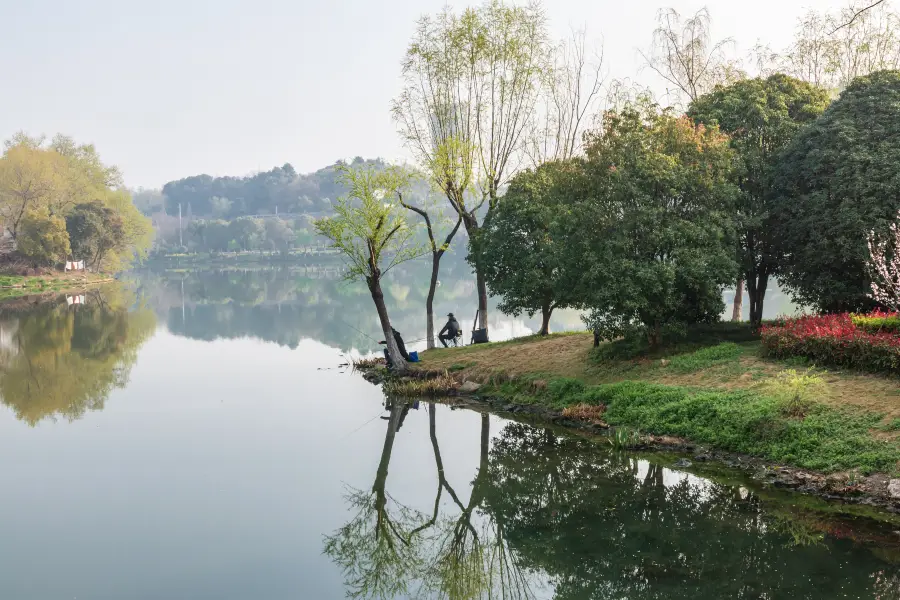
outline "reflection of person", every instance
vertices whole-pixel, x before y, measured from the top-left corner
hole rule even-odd
[[[405,347],[405,345],[401,335],[397,330],[392,327],[392,332],[400,353],[404,360],[409,361],[409,356]],[[391,360],[387,348],[384,351],[385,358],[389,367],[392,366]],[[383,340],[377,343],[382,345],[386,345],[386,341]]]
[[[438,337],[445,348],[448,347],[447,341],[455,339],[461,331],[460,326],[453,313],[448,313],[448,320],[444,327],[439,333]]]

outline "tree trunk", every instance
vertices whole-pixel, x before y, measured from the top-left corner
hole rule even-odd
[[[435,339],[434,322],[433,303],[435,295],[438,278],[441,255],[437,254],[433,254],[432,261],[432,270],[430,284],[428,294],[426,300],[426,327],[427,349],[434,349],[436,346]]]
[[[380,278],[376,276],[368,278],[369,288],[378,313],[379,318],[385,339],[388,355],[390,357],[393,371],[399,373],[407,371],[408,367],[406,361],[401,355],[394,336],[384,300],[383,293],[380,284]]]
[[[474,267],[476,275],[476,284],[478,296],[479,324],[476,324],[478,328],[484,329],[486,334],[488,333],[488,314],[487,303],[488,297],[485,280],[482,267],[476,259],[474,263]],[[473,215],[467,213],[461,216],[470,240],[470,255],[472,240],[477,236],[479,227],[477,221]]]
[[[754,327],[759,327],[762,321],[765,295],[767,289],[768,279],[768,273],[764,271],[758,275],[758,279],[755,277],[748,280],[749,286],[748,292],[750,303],[750,321]]]
[[[600,343],[600,336],[599,332],[595,331],[593,333],[593,345],[595,348],[599,347]]]
[[[744,288],[744,279],[740,279],[737,283],[735,293],[733,304],[732,322],[740,322],[742,319],[742,308]]]
[[[543,336],[547,336],[550,332],[549,327],[549,323],[550,319],[553,309],[550,303],[546,302],[542,307],[542,322],[540,332],[539,330],[539,335]]]
[[[478,305],[480,320],[480,328],[485,330],[486,335],[488,331],[488,313],[487,302],[488,298],[485,279],[482,271],[480,267],[476,267],[476,279],[478,294]]]

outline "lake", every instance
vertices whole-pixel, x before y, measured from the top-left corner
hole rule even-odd
[[[897,517],[783,493],[723,468],[699,465],[686,472],[673,467],[678,456],[617,451],[605,440],[534,423],[520,423],[470,409],[389,399],[346,367],[348,356],[377,351],[378,328],[368,296],[326,268],[299,268],[213,271],[146,271],[130,275],[124,285],[44,302],[17,300],[0,305],[0,451],[6,458],[0,472],[0,592],[2,600],[243,599],[438,598],[466,599],[733,598],[900,598],[900,521]],[[398,273],[386,294],[397,327],[411,341],[423,335],[423,292],[412,271]],[[436,314],[456,311],[467,329],[474,318],[473,286],[467,277],[443,277]],[[506,317],[490,312],[494,339],[526,334],[538,327],[537,319]],[[561,311],[552,324],[558,329],[578,326],[578,314]]]

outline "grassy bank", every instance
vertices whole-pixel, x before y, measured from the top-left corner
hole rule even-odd
[[[75,291],[87,287],[113,280],[109,275],[89,273],[65,273],[64,272],[34,276],[0,275],[0,300],[22,296],[49,293],[60,293],[71,290]]]
[[[711,448],[750,455],[819,472],[897,473],[900,456],[900,381],[853,372],[827,371],[799,361],[780,361],[763,359],[759,342],[746,326],[724,325],[692,332],[690,336],[651,353],[642,343],[617,342],[593,349],[591,335],[575,334],[515,340],[511,342],[424,352],[420,369],[447,373],[455,382],[470,381],[482,383],[479,394],[521,405],[535,405],[655,435],[676,436]],[[396,391],[415,392],[421,382],[410,381]]]

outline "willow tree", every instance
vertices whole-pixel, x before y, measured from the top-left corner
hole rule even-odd
[[[481,6],[456,15],[448,8],[436,15],[421,17],[403,63],[404,90],[394,103],[393,113],[402,137],[460,218],[471,240],[477,236],[483,220],[489,219],[500,200],[499,192],[521,163],[549,57],[549,46],[544,16],[536,6],[513,6],[492,0]],[[487,290],[483,269],[475,262],[481,327],[487,329]]]
[[[404,371],[407,367],[394,338],[381,284],[384,276],[397,265],[422,256],[426,250],[415,243],[415,232],[408,224],[405,209],[394,201],[408,183],[409,174],[395,166],[378,171],[370,165],[354,167],[341,166],[339,179],[348,189],[347,195],[339,199],[334,208],[334,215],[314,221],[315,230],[331,242],[330,246],[340,252],[348,266],[347,279],[352,280],[364,280],[374,301],[393,370]]]

